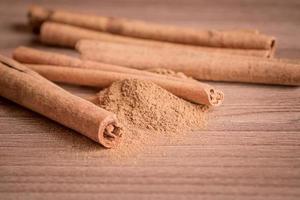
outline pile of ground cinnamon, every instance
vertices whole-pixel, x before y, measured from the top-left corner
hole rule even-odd
[[[203,106],[194,104],[186,101],[174,95],[153,83],[149,82],[132,79],[128,79],[126,80],[118,81],[114,83],[108,88],[102,91],[98,94],[99,98],[99,106],[107,110],[114,112],[117,116],[119,121],[125,126],[131,126],[134,128],[151,130],[161,132],[174,132],[189,131],[203,126],[204,119]]]
[[[103,108],[116,114],[119,121],[123,128],[123,140],[121,145],[126,146],[132,151],[132,148],[141,148],[141,143],[149,143],[153,142],[153,139],[164,135],[176,137],[186,132],[203,128],[206,123],[205,116],[206,107],[201,105],[197,105],[184,100],[176,96],[157,85],[151,82],[132,79],[128,79],[120,81],[114,82],[110,87],[103,90],[98,94],[98,105]],[[129,151],[126,149],[122,148],[122,151]]]

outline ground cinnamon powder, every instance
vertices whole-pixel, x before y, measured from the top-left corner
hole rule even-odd
[[[193,77],[189,77],[182,72],[177,72],[173,70],[164,68],[153,68],[145,70],[151,72],[158,74],[174,77],[179,78],[184,78],[184,79],[188,78],[192,78]]]
[[[115,113],[122,127],[122,133],[123,140],[121,146],[116,148],[126,154],[138,150],[142,150],[145,143],[152,143],[155,139],[159,139],[161,136],[176,137],[192,130],[202,129],[206,123],[205,111],[206,107],[201,105],[197,105],[182,99],[176,96],[157,85],[150,82],[132,79],[125,80],[114,82],[110,87],[103,90],[98,93],[98,105],[107,110]]]

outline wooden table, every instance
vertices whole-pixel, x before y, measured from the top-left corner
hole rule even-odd
[[[207,130],[198,132],[173,145],[157,143],[150,146],[151,151],[140,153],[133,158],[129,158],[122,161],[111,161],[108,151],[73,131],[0,97],[0,199],[162,199],[300,199],[300,88],[243,84],[212,83],[217,87],[222,89],[226,96],[224,105],[214,111]],[[242,1],[236,0],[200,1],[196,0],[184,1],[170,1],[162,2],[158,0],[146,1],[133,0],[127,1],[118,0],[94,1],[64,1],[54,0],[43,4],[50,6],[77,9],[100,14],[137,18],[157,22],[221,29],[244,28],[255,28],[278,37],[278,56],[296,58],[300,56],[300,4],[298,0],[280,1]],[[27,45],[42,48],[25,26],[26,18],[27,1],[0,1],[0,52],[8,56],[17,45]],[[62,86],[75,94],[83,95],[95,92],[91,88]]]

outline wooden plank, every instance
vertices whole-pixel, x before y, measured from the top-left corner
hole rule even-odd
[[[300,199],[300,89],[296,87],[287,87],[224,83],[211,83],[223,90],[226,98],[223,106],[215,109],[210,115],[208,127],[204,130],[184,135],[171,143],[162,141],[151,144],[142,152],[136,153],[125,159],[112,159],[115,154],[73,131],[0,97],[0,199],[138,199],[289,199]],[[81,10],[101,14],[137,18],[157,22],[176,24],[183,26],[189,25],[206,28],[255,28],[279,38],[278,54],[290,58],[299,58],[300,45],[297,41],[300,31],[300,4],[298,0],[278,1],[241,1],[235,0],[199,1],[195,0],[183,1],[145,1],[133,0],[123,1],[119,0],[93,1],[62,1],[55,0],[44,3],[50,6]],[[54,48],[44,47],[40,45],[26,27],[26,11],[29,1],[10,0],[10,3],[0,2],[0,52],[9,55],[17,45],[26,45],[53,50]],[[79,96],[86,96],[98,91],[90,88],[61,85],[66,89]],[[54,49],[58,51],[75,55],[73,51],[62,49]]]

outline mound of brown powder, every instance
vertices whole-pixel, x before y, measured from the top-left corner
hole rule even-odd
[[[204,121],[204,113],[203,115],[204,106],[194,104],[186,101],[170,93],[156,84],[149,82],[136,80],[126,80],[115,82],[108,88],[102,91],[98,94],[99,98],[99,105],[105,109],[115,113],[123,126],[129,127],[135,129],[142,129],[151,130],[163,133],[168,132],[177,132],[188,131],[203,127]]]
[[[119,121],[122,126],[123,140],[120,145],[116,150],[112,150],[117,157],[126,157],[134,152],[139,152],[143,150],[147,144],[153,144],[154,141],[167,139],[174,138],[178,139],[178,136],[190,131],[203,128],[206,123],[205,118],[205,111],[206,107],[201,105],[197,105],[186,101],[176,96],[157,85],[153,83],[149,82],[132,79],[119,81],[115,82],[109,87],[98,93],[98,100],[97,104],[101,107],[116,114]]]
[[[185,134],[191,130],[202,129],[206,123],[205,106],[193,104],[178,97],[167,91],[154,83],[132,79],[114,82],[109,88],[100,91],[97,95],[98,98],[93,102],[101,107],[116,114],[119,121],[122,126],[122,141],[116,149],[112,149],[108,152],[112,153],[112,158],[117,160],[129,157],[136,158],[138,152],[142,152],[151,146],[151,150],[158,144],[169,144],[182,139]]]

